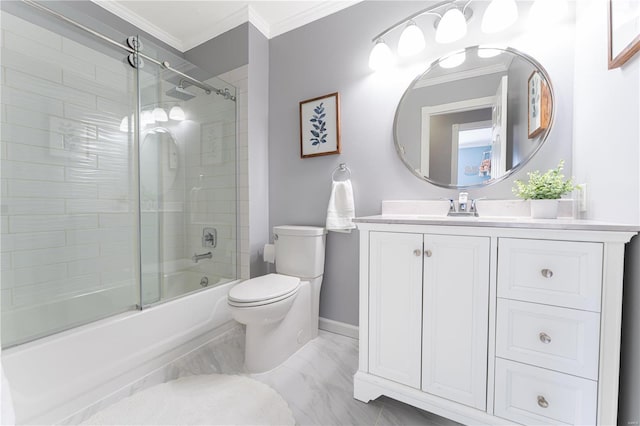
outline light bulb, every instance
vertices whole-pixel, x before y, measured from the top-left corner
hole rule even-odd
[[[147,110],[141,112],[140,120],[141,122],[141,126],[143,127],[149,124],[151,124],[155,123],[155,120],[152,112]]]
[[[169,113],[169,117],[171,120],[182,121],[186,119],[184,111],[180,106],[175,106],[173,107],[172,107]]]
[[[425,41],[423,32],[420,29],[413,21],[409,21],[401,34],[398,45],[398,55],[405,57],[413,55],[423,50],[425,46]]]
[[[387,68],[391,66],[393,60],[393,56],[390,49],[382,39],[379,39],[376,43],[370,54],[369,61],[369,67],[373,70],[378,71]]]
[[[438,24],[435,37],[436,42],[441,43],[450,43],[458,40],[465,36],[467,32],[467,27],[466,20],[462,12],[457,8],[452,8],[445,13]]]
[[[465,62],[466,54],[463,50],[462,52],[449,56],[444,59],[440,60],[439,63],[440,67],[447,69],[454,68],[460,65]]]
[[[129,119],[126,115],[121,121],[120,125],[119,130],[123,132],[128,132],[129,128]]]
[[[492,0],[485,12],[482,21],[481,28],[484,33],[495,33],[503,30],[514,24],[518,17],[518,10],[515,0]]]
[[[152,113],[153,115],[154,121],[159,122],[166,122],[168,121],[168,117],[166,111],[162,108],[158,107],[154,108],[154,109]]]
[[[567,0],[536,0],[532,5],[529,12],[528,25],[535,28],[545,27],[558,22],[566,17],[569,11],[569,6]]]

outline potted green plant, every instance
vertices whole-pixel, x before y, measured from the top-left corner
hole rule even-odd
[[[526,183],[521,180],[516,180],[513,191],[516,196],[525,200],[531,200],[531,216],[534,218],[556,218],[558,209],[558,200],[565,194],[580,187],[573,184],[572,179],[566,179],[562,172],[564,163],[563,159],[555,169],[549,169],[546,173],[542,174],[538,171],[530,172],[528,174],[529,179]]]

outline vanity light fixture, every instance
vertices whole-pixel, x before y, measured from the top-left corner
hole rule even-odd
[[[477,51],[477,56],[480,58],[491,58],[500,55],[503,51],[503,50],[490,47],[486,46],[479,46],[478,50]]]
[[[369,57],[369,67],[374,70],[378,70],[389,67],[393,62],[393,55],[389,47],[384,41],[384,37],[397,28],[404,28],[398,43],[398,55],[403,57],[416,54],[425,48],[425,39],[423,31],[416,24],[415,19],[424,15],[433,15],[437,17],[434,23],[435,29],[435,41],[439,43],[451,43],[461,39],[467,34],[467,23],[473,15],[473,11],[470,5],[473,0],[444,0],[416,12],[390,26],[372,39],[374,45]],[[518,12],[515,0],[492,0],[485,12],[482,21],[482,31],[487,32],[497,32],[507,28],[517,20]],[[547,0],[552,2],[565,0]]]
[[[169,119],[166,112],[163,108],[157,107],[152,110],[154,121],[157,122],[167,122]]]
[[[154,115],[153,115],[152,111],[146,110],[145,110],[141,112],[141,114],[140,119],[142,128],[143,127],[147,125],[155,123]]]
[[[425,42],[424,35],[421,29],[417,26],[413,20],[409,20],[405,28],[401,34],[398,44],[398,56],[410,56],[423,50],[425,46]]]
[[[125,116],[121,121],[120,125],[119,130],[123,132],[128,132],[129,128],[129,117]]]
[[[514,24],[518,17],[518,9],[515,0],[492,0],[487,7],[482,20],[481,28],[484,33],[494,33],[502,31]]]
[[[378,38],[375,43],[374,47],[371,52],[369,58],[369,67],[373,70],[378,71],[387,68],[392,64],[393,60],[393,56],[390,49],[387,45],[382,38]]]
[[[186,118],[184,110],[179,106],[176,106],[172,107],[169,113],[169,118],[172,120],[180,121],[184,121]]]
[[[435,37],[436,42],[443,44],[454,42],[464,37],[467,32],[467,25],[465,16],[461,10],[456,7],[453,7],[445,12],[437,26]]]

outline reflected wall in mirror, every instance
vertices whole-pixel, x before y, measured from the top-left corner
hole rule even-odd
[[[436,185],[452,188],[482,187],[503,179],[530,159],[539,149],[549,133],[553,120],[553,92],[549,77],[543,67],[529,56],[510,48],[489,48],[474,46],[435,61],[427,70],[416,78],[405,92],[397,108],[394,124],[394,137],[397,152],[407,167],[417,176]],[[529,79],[535,72],[546,94],[547,117],[539,123],[539,131],[530,137],[529,124],[532,95],[529,91]]]
[[[140,176],[143,195],[146,199],[156,199],[161,195],[166,194],[171,188],[176,179],[178,168],[178,148],[175,140],[171,133],[167,129],[160,127],[156,127],[145,132],[141,145],[140,154]]]

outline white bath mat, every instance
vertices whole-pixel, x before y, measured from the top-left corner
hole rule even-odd
[[[242,376],[212,374],[192,376],[182,378],[155,386],[139,392],[112,405],[82,423],[89,425],[295,425],[295,420],[285,400],[272,388],[258,381]]]

